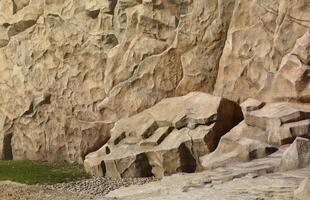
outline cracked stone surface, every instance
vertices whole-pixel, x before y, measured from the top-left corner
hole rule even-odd
[[[263,158],[274,152],[278,150],[278,148],[269,144],[267,140],[267,133],[263,130],[259,128],[250,126],[243,121],[235,127],[228,133],[222,137],[216,150],[213,152],[200,158],[200,160],[204,169],[213,169],[218,167],[222,167],[232,163],[239,162],[244,162],[253,160],[259,158]]]
[[[308,1],[300,0],[293,1],[270,0],[237,0],[235,3],[235,8],[230,25],[224,50],[220,60],[219,71],[214,94],[240,102],[242,102],[250,97],[255,98],[261,97],[264,100],[272,101],[277,98],[288,99],[298,97],[300,101],[305,101],[309,102],[308,93],[309,95],[309,84],[304,88],[295,89],[294,86],[300,84],[297,82],[290,82],[280,75],[276,75],[279,71],[285,74],[290,66],[280,69],[281,62],[283,57],[292,51],[298,54],[299,50],[305,52],[300,56],[305,62],[308,58],[304,53],[307,52],[302,44],[298,50],[294,48],[297,39],[301,38],[310,29],[310,9]],[[281,79],[281,83],[287,85],[274,85],[274,89],[277,86],[285,88],[288,90],[277,90],[275,89],[264,98],[259,95],[263,88],[269,88],[272,82],[279,81],[275,79]],[[293,73],[295,66],[291,66],[291,73]],[[309,40],[303,44],[309,43]]]
[[[296,169],[295,165],[306,166],[309,159],[307,141],[310,136],[309,122],[310,118],[310,108],[308,104],[287,102],[267,103],[253,99],[249,99],[241,104],[241,106],[245,120],[237,125],[220,139],[219,144],[215,151],[200,158],[200,160],[204,169],[211,169],[224,166],[231,163],[238,162],[244,162],[259,158],[262,158],[278,150],[281,146],[293,143],[290,151],[286,152],[287,157],[283,159],[283,170]]]
[[[176,199],[193,200],[212,199],[227,200],[231,199],[238,200],[251,200],[262,199],[289,200],[293,199],[294,192],[305,178],[310,176],[310,167],[291,171],[281,172],[276,172],[280,164],[284,148],[273,154],[265,158],[259,159],[244,163],[236,163],[229,166],[206,171],[194,174],[180,174],[166,177],[159,182],[155,182],[140,186],[132,186],[127,188],[123,188],[110,192],[106,197],[110,199],[129,200],[133,199],[154,200],[172,200]]]
[[[305,199],[308,195],[309,178],[310,95],[310,2],[306,0],[87,0],[0,0],[0,159],[64,161],[84,163],[85,169],[94,175],[118,178],[152,176],[159,178],[180,172],[188,173],[208,170],[197,174],[179,174],[164,178],[158,182],[116,190],[110,193],[107,198],[144,200],[167,199],[234,199],[238,200],[277,199]],[[47,194],[37,188],[15,185],[10,188],[27,195],[30,188],[30,198],[37,197],[32,193],[41,192],[37,198],[54,198],[57,192]],[[11,198],[14,193],[6,189],[7,183],[0,186],[0,192]],[[69,194],[58,198],[70,198]]]
[[[117,122],[111,132],[112,137],[101,149],[86,156],[84,164],[86,170],[94,175],[101,175],[118,178],[125,177],[133,177],[154,176],[158,178],[179,172],[192,172],[199,171],[201,168],[199,157],[207,154],[216,148],[220,137],[242,120],[242,115],[241,108],[233,102],[222,98],[199,92],[194,92],[185,96],[169,98],[161,101],[151,108],[131,117],[123,119]]]
[[[127,117],[147,109],[166,97],[184,95],[192,91],[212,92],[217,74],[219,61],[226,39],[226,35],[234,7],[234,0],[189,0],[181,1],[93,0],[0,0],[0,7],[0,138],[9,135],[11,139],[11,152],[13,159],[22,159],[77,162],[82,163],[85,155],[100,148],[109,138],[111,126],[122,117]]]
[[[260,109],[253,111],[245,113],[245,122],[250,126],[257,127],[265,131],[266,131],[267,135],[266,139],[269,144],[280,145],[291,143],[297,136],[309,138],[310,134],[309,130],[310,108],[308,104],[295,103],[285,102],[278,102],[276,103],[270,103],[266,105]]]
[[[297,40],[295,45],[293,49],[290,53],[283,57],[278,71],[275,75],[274,79],[259,92],[258,97],[267,101],[290,101],[309,102],[310,92],[310,83],[309,85],[310,77],[310,30],[308,30],[302,37]]]

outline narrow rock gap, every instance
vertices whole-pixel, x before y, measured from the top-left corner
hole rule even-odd
[[[4,160],[12,160],[13,158],[12,147],[11,142],[12,144],[12,138],[13,134],[11,133],[9,134],[5,134],[4,137],[3,145],[4,145],[3,149],[4,153],[3,151],[4,155]]]
[[[93,19],[95,19],[99,16],[100,10],[100,9],[97,10],[89,11],[88,10],[87,15]]]
[[[12,25],[11,26],[8,31],[8,36],[11,37],[18,34],[19,33],[23,32],[29,28],[35,25],[36,24],[36,20],[24,20]]]
[[[126,138],[126,133],[124,132],[120,134],[114,141],[114,145],[118,145],[122,140]]]
[[[150,127],[149,126],[142,135],[142,138],[145,139],[146,139],[152,136],[154,133],[159,127],[157,123],[158,122],[155,122],[151,124]]]
[[[160,145],[168,135],[172,132],[174,128],[173,127],[169,127],[167,131],[165,133],[161,135],[157,142],[158,145]]]
[[[17,11],[17,6],[14,0],[12,0],[13,8],[13,15],[16,14],[18,10]]]
[[[184,143],[180,145],[179,150],[180,161],[181,165],[179,170],[181,171],[179,172],[194,173],[196,170],[197,166],[196,161],[191,152],[186,146]]]
[[[106,174],[106,166],[104,162],[104,161],[101,162],[102,176],[105,176]]]
[[[110,13],[107,14],[115,15],[114,14],[115,10],[118,0],[109,0],[110,5],[109,3]]]
[[[144,153],[142,153],[136,156],[136,160],[123,172],[121,176],[124,178],[131,177],[150,177],[154,176],[152,172],[152,167],[149,162],[147,155]]]

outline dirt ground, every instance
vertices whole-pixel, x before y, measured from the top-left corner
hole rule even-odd
[[[0,200],[98,200],[100,199],[94,197],[77,193],[73,193],[56,191],[48,190],[38,186],[30,186],[22,184],[15,183],[8,181],[2,181],[4,182],[0,182]],[[103,200],[102,197],[101,200]]]

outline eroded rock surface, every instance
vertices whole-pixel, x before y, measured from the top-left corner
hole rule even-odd
[[[96,152],[87,155],[84,165],[86,170],[95,175],[103,175],[113,177],[128,177],[151,176],[160,177],[179,172],[195,172],[201,168],[199,157],[209,153],[215,149],[221,136],[242,120],[242,115],[240,107],[235,103],[222,98],[203,93],[196,92],[180,97],[170,98],[163,100],[151,108],[131,117],[123,119],[117,122],[111,133],[111,138],[106,145]]]
[[[305,37],[309,37],[307,31],[310,27],[310,11],[309,2],[302,0],[291,1],[273,0],[238,0],[235,4],[235,8],[227,37],[227,39],[219,67],[219,72],[215,88],[215,95],[222,96],[237,101],[242,102],[250,97],[257,97],[260,92],[264,88],[270,88],[272,82],[277,82],[278,84],[272,86],[272,91],[267,95],[268,99],[288,97],[290,98],[295,97],[308,101],[309,85],[304,85],[302,80],[294,79],[299,77],[309,77],[306,74],[302,75],[307,69],[307,63],[300,63],[298,60],[307,61],[309,53],[308,48],[309,40]],[[297,59],[283,58],[292,51],[295,57],[301,55],[293,66],[286,66],[287,60],[292,64]],[[276,86],[286,88],[286,90],[276,90]],[[298,40],[298,44],[295,45],[297,39],[301,37],[306,34],[302,39]],[[287,80],[287,75],[294,75]],[[281,83],[286,85],[278,85]]]
[[[278,148],[274,146],[268,144],[267,138],[267,133],[263,130],[256,127],[249,126],[244,122],[242,122],[234,128],[228,133],[222,137],[216,150],[210,154],[200,158],[202,164],[205,169],[212,169],[230,164],[236,162],[244,162],[249,161],[260,158],[263,158],[274,152],[278,150]]]
[[[301,182],[300,186],[294,191],[294,199],[299,200],[309,200],[310,198],[310,178],[306,178],[305,180]]]
[[[276,172],[281,160],[283,149],[265,158],[253,160],[245,163],[235,163],[230,166],[215,169],[193,174],[179,174],[166,177],[160,181],[140,186],[133,186],[126,188],[122,188],[111,192],[106,196],[112,199],[125,200],[172,200],[176,199],[193,200],[199,200],[203,199],[212,200],[216,199],[227,200],[247,200],[262,199],[289,200],[293,199],[294,192],[305,178],[310,176],[309,167],[292,171],[282,172]]]
[[[295,45],[293,49],[290,53],[283,57],[278,71],[275,75],[272,81],[263,88],[258,94],[257,97],[266,101],[289,101],[310,102],[310,60],[310,31],[308,30],[302,37],[297,40]]]
[[[167,1],[157,0],[153,1],[119,0],[92,0],[88,1],[74,0],[55,1],[47,0],[1,0],[0,6],[0,114],[5,120],[5,128],[0,127],[1,136],[12,134],[11,146],[13,159],[24,159],[58,161],[82,162],[86,154],[96,150],[104,144],[110,136],[109,131],[115,121],[142,111],[166,97],[182,95],[194,91],[212,92],[217,74],[219,60],[221,55],[234,6],[234,0],[203,0]]]
[[[262,158],[278,150],[281,146],[293,143],[291,148],[292,150],[287,153],[288,158],[283,158],[283,162],[288,162],[288,165],[298,165],[304,161],[309,159],[306,153],[300,161],[297,152],[304,151],[308,152],[307,142],[302,142],[303,140],[307,141],[310,136],[309,128],[310,116],[310,106],[307,104],[286,102],[266,103],[253,99],[249,99],[241,104],[241,106],[244,116],[244,121],[239,124],[222,137],[216,150],[210,154],[200,158],[204,168],[211,169],[229,164],[235,162],[244,162],[259,158]],[[300,167],[305,167],[307,164],[301,164]],[[297,167],[293,167],[285,170],[298,168]]]
[[[291,170],[297,169],[305,167],[310,164],[310,140],[305,138],[300,138],[298,137],[283,154],[283,155],[280,168],[282,171]]]

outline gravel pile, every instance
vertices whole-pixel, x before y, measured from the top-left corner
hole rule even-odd
[[[140,185],[155,181],[157,180],[154,178],[132,178],[114,179],[106,177],[94,177],[91,179],[67,183],[63,183],[52,185],[44,186],[46,189],[72,192],[98,196],[103,196],[107,194],[111,191],[118,189],[122,187],[127,187],[133,185]]]

